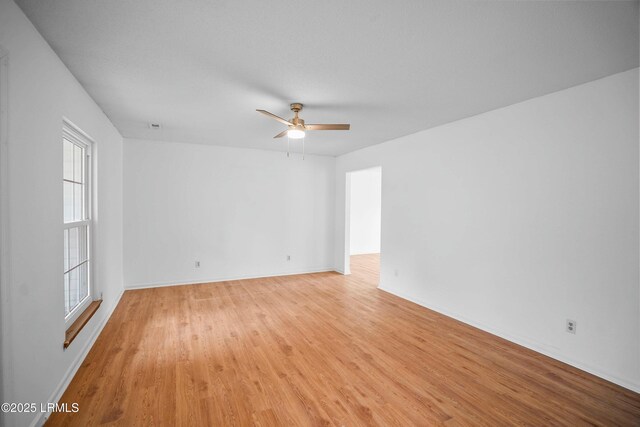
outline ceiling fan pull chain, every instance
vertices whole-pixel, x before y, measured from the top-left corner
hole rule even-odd
[[[302,159],[305,160],[305,137],[303,137],[302,140]]]
[[[290,153],[289,155],[290,149],[289,150],[290,145],[290,139],[288,135],[287,137],[287,157],[289,157]]]

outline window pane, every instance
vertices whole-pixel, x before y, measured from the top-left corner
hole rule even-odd
[[[83,175],[83,165],[84,163],[83,158],[83,154],[84,150],[78,146],[74,144],[74,176],[73,181],[81,183],[84,182]]]
[[[88,247],[87,230],[87,226],[82,226],[78,228],[79,238],[79,261],[82,262],[88,260]]]
[[[68,230],[69,239],[68,248],[69,252],[68,259],[68,266],[67,270],[76,266],[81,262],[80,257],[80,249],[79,228],[72,228]]]
[[[65,304],[64,309],[64,313],[65,317],[75,309],[89,294],[89,263],[85,263],[64,274],[64,300]]]
[[[75,268],[68,273],[69,275],[69,311],[72,311],[77,305],[79,301],[78,299],[79,281],[79,268]]]
[[[73,219],[76,221],[80,221],[84,219],[83,208],[84,193],[83,195],[84,187],[82,184],[72,184],[74,192],[73,200],[74,212]]]
[[[69,299],[69,273],[65,273],[64,276],[64,294],[65,312],[65,316],[70,312]]]
[[[67,315],[77,307],[83,299],[89,295],[89,275],[88,252],[88,226],[71,227],[64,230],[65,267],[67,272],[64,276],[65,316]]]
[[[82,301],[88,294],[88,262],[79,267],[79,291],[78,302]]]
[[[64,222],[70,222],[74,220],[74,202],[73,198],[74,198],[73,188],[74,184],[65,181],[63,184],[63,194],[64,216]]]
[[[63,271],[67,271],[69,268],[69,232],[66,228],[63,233],[64,247],[64,252],[63,259],[64,257],[63,266]]]
[[[65,316],[75,309],[89,294],[89,281],[88,272],[89,270],[88,263],[85,263],[73,269],[64,275],[65,297]]]
[[[70,142],[66,140],[63,140],[63,178],[66,180],[73,180],[74,162],[74,149],[75,145]]]

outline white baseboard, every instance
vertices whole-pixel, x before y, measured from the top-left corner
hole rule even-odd
[[[125,285],[125,290],[144,289],[149,288],[173,286],[192,285],[196,284],[213,283],[229,281],[255,279],[274,277],[297,275],[306,274],[325,272],[333,272],[337,270],[332,267],[324,267],[320,268],[310,269],[290,272],[292,271],[271,274],[267,274],[248,276],[224,277],[220,277],[212,279],[199,279],[194,281],[190,279],[184,280],[177,280],[166,282],[156,282]]]
[[[640,393],[640,384],[619,377],[609,373],[604,370],[567,357],[553,350],[546,347],[542,344],[534,342],[528,338],[514,335],[484,324],[474,321],[447,309],[429,304],[423,301],[384,287],[380,284],[378,289],[414,303],[482,330],[557,360],[616,384],[637,393]]]
[[[119,294],[106,315],[100,323],[68,369],[60,382],[52,394],[47,402],[59,402],[62,396],[84,360],[116,308],[124,292],[124,288]],[[34,427],[38,427],[43,425],[48,417],[49,413],[39,413],[29,426]]]

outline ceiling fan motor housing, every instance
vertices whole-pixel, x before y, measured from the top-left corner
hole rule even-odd
[[[290,120],[293,125],[293,127],[289,126],[292,128],[304,128],[304,120],[299,118],[298,115],[299,111],[301,111],[303,107],[303,104],[299,103],[292,103],[291,105],[290,103],[291,110],[294,111],[294,117]]]

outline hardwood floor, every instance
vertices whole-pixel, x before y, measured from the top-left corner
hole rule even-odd
[[[640,425],[640,396],[613,384],[377,289],[377,255],[352,257],[352,276],[326,273],[127,291],[60,402],[79,402],[79,414],[53,414],[47,425],[194,426],[252,425],[268,426],[341,425],[546,425]]]

